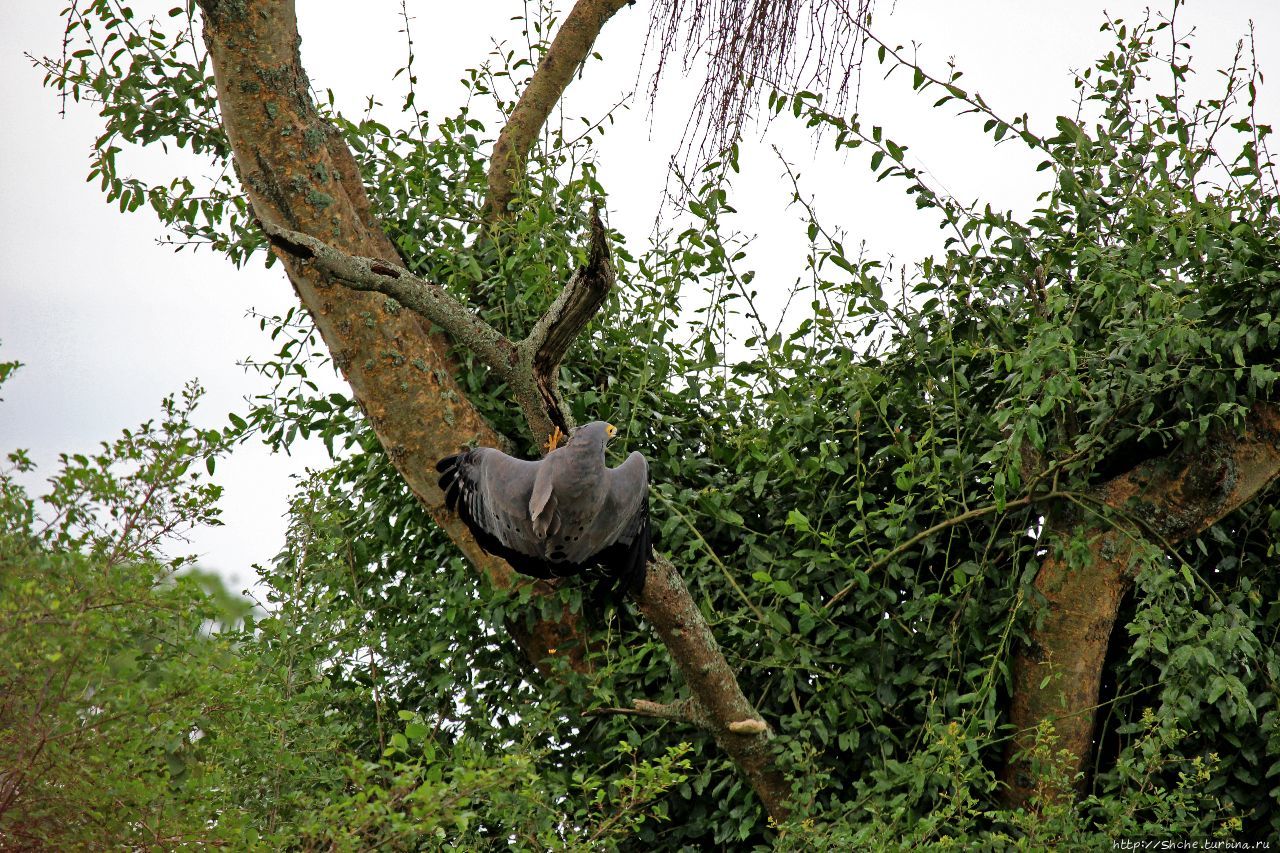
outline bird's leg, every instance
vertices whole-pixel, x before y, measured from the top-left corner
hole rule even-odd
[[[549,436],[545,446],[545,452],[549,453],[558,447],[564,436],[559,426],[555,426],[553,431]]]

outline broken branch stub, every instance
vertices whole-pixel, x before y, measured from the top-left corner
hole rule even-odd
[[[559,392],[559,368],[569,349],[603,306],[616,281],[616,274],[611,261],[606,232],[597,208],[591,210],[590,244],[587,263],[576,271],[556,299],[534,326],[525,340],[519,344],[523,359],[528,361],[531,377],[554,424],[566,433],[573,428],[572,417]]]

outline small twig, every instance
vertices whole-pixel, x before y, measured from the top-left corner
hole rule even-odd
[[[967,511],[930,527],[912,537],[872,563],[864,573],[869,573],[884,567],[890,560],[908,550],[921,541],[943,530],[996,512],[1019,508],[1041,501],[1065,497],[1072,497],[1072,493],[1054,490],[1043,494],[1029,496],[1005,502],[1003,505],[993,504]],[[857,584],[857,579],[850,582],[830,598],[824,605],[825,609],[829,609],[843,599]]]

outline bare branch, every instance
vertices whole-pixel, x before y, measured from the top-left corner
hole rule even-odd
[[[601,29],[615,13],[628,4],[628,0],[578,0],[565,19],[494,145],[488,175],[488,193],[484,209],[485,221],[504,219],[514,194],[514,187],[524,175],[528,155],[552,110],[559,101],[578,69],[588,56]]]
[[[1243,434],[1216,436],[1202,449],[1144,463],[1105,484],[1099,491],[1099,497],[1110,507],[1131,513],[1155,534],[1173,544],[1205,530],[1250,499],[1280,474],[1280,408],[1260,403],[1249,413]]]
[[[519,357],[516,345],[439,286],[419,278],[400,266],[381,260],[348,255],[306,234],[263,222],[262,227],[274,248],[301,261],[310,263],[351,289],[381,293],[443,328],[455,342],[466,347],[505,379],[510,378]],[[391,312],[399,309],[391,305]]]
[[[588,264],[575,271],[568,284],[525,339],[515,344],[438,285],[419,278],[400,266],[383,260],[348,255],[307,234],[264,222],[260,224],[277,252],[318,269],[350,289],[380,293],[395,300],[392,311],[403,305],[443,329],[455,343],[470,350],[507,383],[521,406],[536,439],[558,429],[567,434],[574,426],[569,406],[565,405],[558,390],[558,370],[568,349],[602,307],[615,281],[605,230],[597,209],[593,210]]]

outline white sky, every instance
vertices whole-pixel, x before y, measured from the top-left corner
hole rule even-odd
[[[27,364],[6,386],[0,406],[0,452],[24,446],[49,474],[60,451],[81,452],[158,413],[159,400],[196,376],[208,388],[202,421],[218,425],[264,384],[235,365],[239,359],[272,351],[246,310],[281,313],[294,302],[283,272],[254,266],[240,271],[209,251],[176,253],[155,243],[162,229],[146,209],[124,216],[84,179],[98,121],[89,105],[69,103],[66,118],[22,53],[57,54],[62,30],[58,4],[26,2],[6,12],[0,39],[0,257],[0,358]],[[1070,69],[1086,67],[1111,44],[1098,30],[1104,8],[1119,17],[1138,18],[1147,4],[1138,3],[880,0],[876,32],[889,43],[917,44],[924,64],[942,73],[950,56],[965,73],[964,83],[1006,117],[1030,112],[1033,129],[1050,130],[1055,116],[1075,112]],[[750,257],[763,303],[781,299],[801,270],[804,242],[798,211],[786,209],[791,189],[770,146],[777,143],[801,172],[827,220],[847,231],[846,245],[865,239],[874,254],[908,260],[937,249],[936,220],[920,213],[892,180],[874,184],[861,151],[841,157],[813,147],[794,124],[784,123],[744,146],[734,202],[739,230],[758,236]],[[863,81],[863,121],[880,124],[954,195],[1027,211],[1040,189],[1033,156],[1015,143],[991,150],[978,120],[928,108],[938,94],[915,95],[901,71],[885,82],[872,67]],[[356,115],[369,94],[379,93],[394,121],[403,83],[390,79],[404,57],[399,2],[380,0],[359,4],[309,0],[299,4],[304,61],[316,89],[333,88],[341,108]],[[218,467],[226,526],[198,533],[191,547],[240,589],[253,581],[252,563],[268,560],[280,545],[292,475],[323,462],[322,451],[300,447],[293,457],[274,457],[252,444]],[[652,117],[644,95],[620,117],[601,145],[600,176],[610,193],[609,218],[637,248],[647,237],[689,108],[689,85],[673,73]],[[483,0],[460,6],[411,0],[420,103],[436,117],[450,113],[466,95],[457,83],[466,68],[484,61],[495,37],[518,41],[522,2]],[[1179,24],[1195,26],[1194,59],[1205,85],[1216,85],[1216,75],[1254,19],[1263,73],[1280,69],[1280,3],[1260,0],[1200,0],[1179,11]],[[634,86],[648,9],[644,1],[619,13],[596,44],[606,63],[592,63],[568,93],[568,113],[601,114]],[[158,148],[130,155],[127,162],[144,174],[171,174],[176,167]],[[1261,119],[1280,121],[1280,82],[1263,88]],[[172,2],[137,1],[136,10],[164,13]]]

